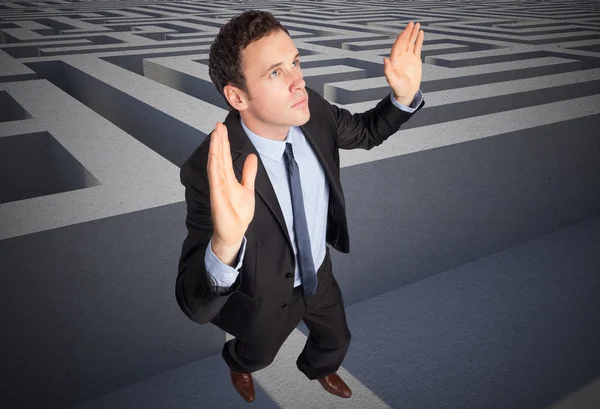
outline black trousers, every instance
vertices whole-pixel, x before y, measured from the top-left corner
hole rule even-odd
[[[305,297],[301,285],[293,289],[293,298],[287,321],[281,330],[279,335],[275,337],[271,343],[258,345],[235,338],[226,342],[222,351],[223,358],[231,370],[238,372],[251,373],[264,368],[271,364],[282,345],[290,334],[302,320],[309,329],[309,335],[303,349],[296,362],[298,369],[306,375],[309,379],[314,380],[335,373],[339,368],[347,352],[351,339],[351,335],[347,324],[342,295],[338,284],[331,272],[331,261],[328,248],[326,256],[318,271],[318,285],[316,293],[310,297]]]

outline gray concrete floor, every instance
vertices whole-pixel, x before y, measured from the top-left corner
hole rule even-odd
[[[412,408],[524,408],[583,409],[599,407],[598,380],[600,373],[600,353],[596,342],[600,334],[600,322],[588,320],[600,313],[598,297],[600,293],[600,216],[554,233],[391,291],[347,308],[348,321],[353,334],[353,341],[343,366],[338,372],[353,390],[353,397],[347,400],[327,394],[317,382],[306,379],[296,368],[294,363],[306,340],[306,329],[302,324],[288,338],[271,366],[254,374],[257,398],[253,406],[263,408]],[[219,355],[215,355],[75,406],[71,409],[188,408],[242,408],[248,406],[231,386],[227,367]]]

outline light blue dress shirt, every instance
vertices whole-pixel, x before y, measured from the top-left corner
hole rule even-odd
[[[320,163],[299,127],[291,126],[285,140],[279,141],[261,137],[249,130],[240,118],[242,127],[255,147],[259,154],[274,190],[284,217],[290,239],[296,256],[297,252],[293,227],[293,216],[288,177],[283,154],[287,143],[291,143],[293,148],[294,156],[299,168],[304,203],[314,265],[317,270],[322,263],[326,254],[326,237],[327,215],[329,196],[329,184]],[[247,240],[244,236],[235,268],[225,264],[215,256],[212,250],[212,237],[205,253],[205,265],[214,285],[221,287],[230,287],[235,281],[239,273],[245,253]],[[423,97],[420,89],[409,107],[402,105],[390,94],[391,102],[401,110],[411,113],[419,106]],[[294,288],[302,283],[297,262],[296,264]]]

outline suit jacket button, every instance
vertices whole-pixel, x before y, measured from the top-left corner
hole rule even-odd
[[[290,308],[290,306],[286,304],[281,307],[284,309],[289,310]]]
[[[288,272],[285,277],[287,278],[285,279],[291,279],[295,276],[293,274]]]

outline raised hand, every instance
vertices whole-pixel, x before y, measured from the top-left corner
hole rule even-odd
[[[242,183],[240,184],[234,174],[226,125],[219,122],[212,133],[209,150],[207,169],[210,188],[210,198],[213,224],[214,228],[213,237],[213,247],[216,248],[239,247],[250,222],[254,216],[255,204],[254,184],[257,172],[258,160],[255,154],[250,154],[245,161],[242,176]]]
[[[419,89],[422,77],[422,69],[421,52],[424,36],[423,30],[420,30],[420,24],[411,22],[407,26],[398,36],[393,44],[389,58],[384,58],[384,72],[388,83],[393,90],[394,97],[402,104],[408,105],[412,102],[415,95]]]

